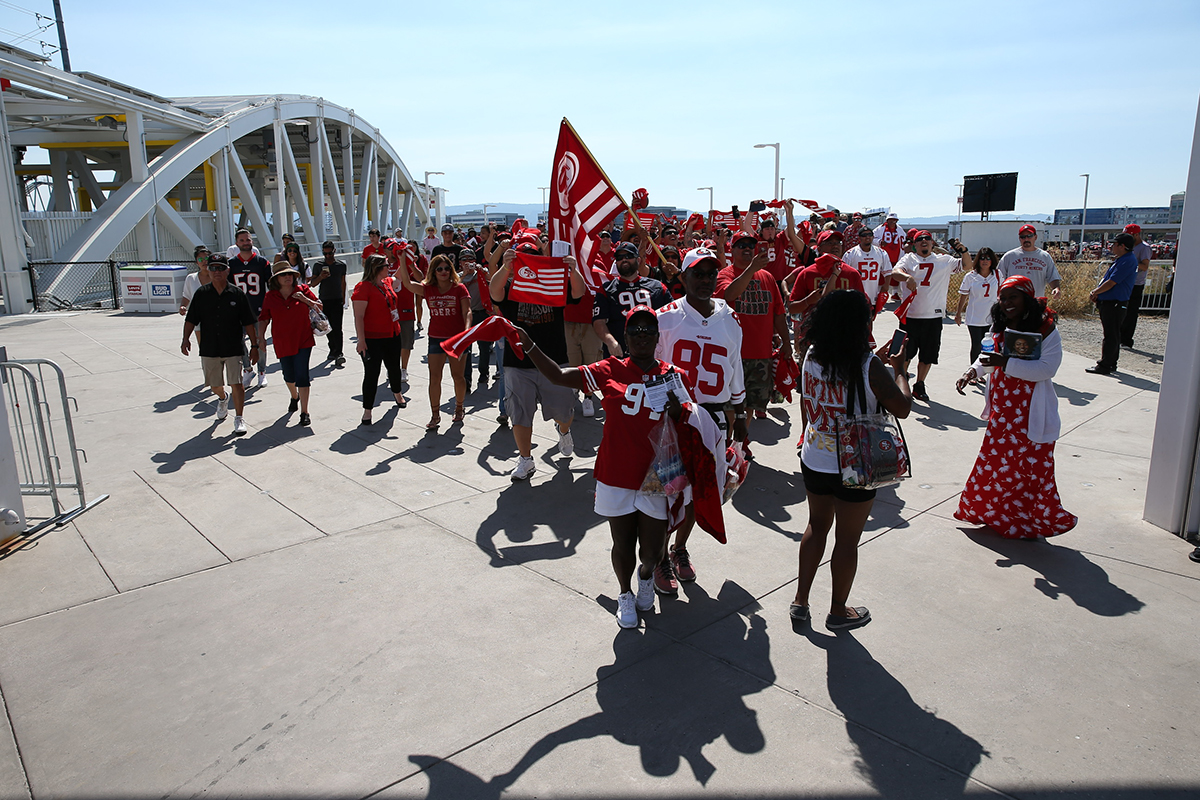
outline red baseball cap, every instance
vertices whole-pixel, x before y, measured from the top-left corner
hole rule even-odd
[[[1021,235],[1028,233],[1036,235],[1037,232],[1035,226],[1027,224],[1020,227],[1018,234]]]
[[[738,242],[746,239],[757,240],[758,237],[754,233],[749,233],[741,229],[735,232],[730,241],[731,246],[735,246]]]
[[[835,238],[840,241],[843,241],[843,235],[840,231],[834,230],[830,230],[826,231],[822,231],[817,238],[817,245],[831,238]]]
[[[1123,232],[1131,234],[1137,234],[1141,233],[1141,229],[1139,225],[1133,223],[1129,223],[1124,227]]]
[[[631,319],[636,314],[644,312],[654,317],[654,318],[657,323],[657,316],[655,311],[651,307],[644,304],[639,304],[627,311],[624,316],[627,321]]]

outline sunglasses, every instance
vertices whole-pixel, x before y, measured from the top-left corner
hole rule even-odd
[[[734,248],[753,248],[756,246],[756,242],[749,240],[743,240],[733,245]]]
[[[918,242],[928,242],[932,241],[932,237],[918,237],[913,241]]]
[[[637,326],[631,326],[626,328],[626,335],[658,335],[658,328],[654,326],[642,325]]]
[[[638,254],[634,253],[623,252],[615,255],[615,260],[636,260]]]
[[[444,272],[448,273],[452,270],[448,267],[439,267],[435,269],[435,272],[440,273]]]
[[[1034,239],[1036,235],[1030,234],[1021,234],[1018,239]]]
[[[229,268],[227,264],[209,264],[208,268],[210,272],[215,271],[225,271]]]

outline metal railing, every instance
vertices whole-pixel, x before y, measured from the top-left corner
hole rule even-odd
[[[56,363],[45,359],[16,359],[0,362],[0,377],[8,387],[5,394],[22,496],[50,497],[53,515],[25,532],[31,534],[51,524],[61,526],[108,498],[107,494],[87,502],[79,458],[87,453],[77,447],[69,405],[78,403],[67,394],[64,372]],[[60,448],[67,452],[60,456]]]

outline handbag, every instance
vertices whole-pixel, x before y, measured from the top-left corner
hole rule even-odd
[[[846,415],[836,417],[836,433],[838,465],[844,487],[856,489],[874,489],[895,485],[911,476],[911,464],[907,447],[898,420],[878,404],[875,413],[855,413],[855,396],[862,411],[866,412],[866,397],[863,377],[860,371],[855,381],[847,389],[847,404]]]
[[[310,306],[309,311],[310,324],[315,335],[326,335],[330,333],[331,327],[329,320],[323,312],[316,309]]]

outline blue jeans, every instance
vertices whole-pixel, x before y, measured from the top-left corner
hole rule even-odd
[[[309,369],[309,365],[312,348],[302,348],[294,356],[279,357],[285,383],[294,384],[299,388],[306,388],[311,385]]]

